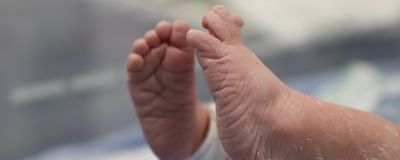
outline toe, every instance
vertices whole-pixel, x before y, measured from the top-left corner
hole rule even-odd
[[[144,56],[148,53],[150,49],[147,43],[144,39],[139,39],[137,40],[133,43],[132,52]]]
[[[175,46],[176,47],[183,47],[187,45],[186,39],[186,35],[190,28],[187,22],[180,20],[173,22],[172,27],[172,32],[170,37],[170,41],[171,45]]]
[[[127,64],[127,68],[129,73],[134,73],[138,72],[142,70],[144,66],[144,61],[143,57],[138,54],[133,53],[128,56]]]
[[[242,28],[244,25],[244,19],[243,21],[242,17],[238,16],[235,16],[231,17],[231,19],[237,27]]]
[[[159,66],[160,65],[167,47],[165,46],[167,45],[161,45],[157,47],[150,50],[148,54],[144,57],[137,55],[141,57],[138,57],[134,54],[129,56],[128,59],[128,74],[131,81],[130,82],[134,83],[138,83],[142,82],[150,77]]]
[[[159,37],[162,41],[168,41],[171,33],[172,27],[172,23],[170,22],[164,21],[159,22],[156,26],[155,29]]]
[[[210,29],[209,22],[210,24],[209,16],[207,16],[207,13],[203,16],[202,21],[202,26],[209,31],[209,34],[217,38],[219,38],[217,34],[215,33],[213,29]]]
[[[161,43],[161,41],[159,37],[158,36],[158,35],[155,30],[151,30],[147,32],[144,37],[145,37],[145,41],[146,41],[150,48],[154,48],[159,46]]]
[[[232,44],[240,43],[241,42],[240,19],[238,22],[240,23],[234,22],[236,21],[234,17],[230,16],[229,12],[225,9],[225,7],[220,6],[216,6],[206,13],[203,17],[203,26],[209,30],[211,34],[215,36],[219,39],[225,43]]]
[[[221,41],[214,37],[209,34],[202,31],[192,29],[188,32],[187,37],[188,44],[197,49],[198,51],[198,56],[204,58],[208,58],[217,59],[226,55],[226,52],[223,51],[225,47],[223,46],[225,46]]]
[[[230,16],[231,17],[229,12],[227,10],[225,6],[221,5],[217,5],[215,6],[211,9],[211,10],[221,17],[223,20],[228,21],[229,21]]]

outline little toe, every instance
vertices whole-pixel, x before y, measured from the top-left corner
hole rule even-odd
[[[147,43],[144,39],[140,38],[142,39],[138,39],[133,43],[132,52],[135,53],[136,53],[140,55],[144,56],[148,53],[150,49]]]
[[[147,32],[144,37],[145,41],[146,41],[150,48],[154,48],[159,46],[161,43],[161,41],[159,37],[158,36],[158,35],[155,30],[151,30]]]
[[[172,23],[167,21],[162,21],[160,22],[156,25],[155,30],[157,33],[160,39],[165,42],[166,41],[168,41],[171,34],[172,27]]]
[[[172,27],[172,32],[170,38],[170,42],[173,46],[178,47],[185,47],[187,44],[186,39],[186,35],[190,28],[187,22],[180,20],[176,20],[178,21],[173,22]]]

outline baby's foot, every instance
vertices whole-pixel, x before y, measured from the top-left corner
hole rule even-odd
[[[128,83],[130,94],[134,102],[137,114],[140,120],[146,139],[155,153],[162,159],[170,159],[177,160],[186,158],[201,144],[207,125],[208,114],[197,100],[195,85],[194,62],[194,49],[186,44],[186,35],[189,28],[186,22],[176,21],[172,24],[168,22],[162,21],[152,30],[146,33],[144,38],[136,40],[133,45],[133,52],[128,58]]]
[[[389,122],[375,116],[366,113],[319,101],[291,89],[284,85],[242,42],[240,29],[243,23],[240,18],[231,16],[223,6],[216,6],[203,16],[203,26],[208,29],[209,33],[196,30],[190,30],[187,35],[188,43],[198,50],[197,56],[204,73],[207,82],[217,106],[217,125],[221,142],[228,156],[234,160],[259,160],[286,159],[307,160],[314,159],[319,160],[326,159],[367,159],[373,155],[377,159],[390,156],[395,157],[400,149],[400,138],[397,127]]]
[[[203,26],[209,30],[209,33],[195,30],[190,30],[187,36],[188,42],[198,50],[198,60],[203,70],[207,82],[217,106],[217,120],[219,135],[223,146],[228,155],[233,159],[265,159],[269,158],[264,152],[270,149],[264,142],[268,141],[272,141],[267,134],[273,127],[278,115],[273,115],[273,110],[281,110],[283,101],[280,99],[287,98],[290,94],[290,90],[258,59],[254,53],[244,46],[241,35],[241,28],[243,21],[237,17],[231,16],[223,6],[216,6],[204,15],[203,20]],[[274,141],[279,141],[279,139],[274,139]]]

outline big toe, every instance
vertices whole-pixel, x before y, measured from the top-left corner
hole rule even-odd
[[[204,66],[203,65],[202,60],[205,58],[218,59],[224,56],[225,56],[226,52],[223,52],[224,47],[225,49],[225,44],[224,44],[218,39],[209,34],[202,31],[191,29],[188,33],[186,38],[188,43],[188,44],[197,49],[197,56],[199,59],[200,65]]]
[[[176,47],[185,47],[187,46],[186,35],[190,28],[187,22],[182,20],[176,20],[178,21],[174,21],[172,25],[172,30],[169,41],[171,42],[169,43]]]

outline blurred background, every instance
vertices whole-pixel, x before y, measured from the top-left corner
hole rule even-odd
[[[52,160],[91,159],[95,160],[156,159],[146,145],[137,121],[125,84],[125,59],[130,52],[131,42],[140,37],[161,20],[185,19],[195,28],[200,28],[202,14],[215,4],[223,4],[229,7],[234,14],[243,16],[246,22],[244,34],[246,44],[281,78],[290,86],[308,94],[328,101],[350,106],[359,106],[360,109],[378,114],[396,123],[400,123],[400,1],[396,0],[254,0],[250,1],[232,0],[156,0],[149,1],[130,0],[0,0],[0,160]],[[205,102],[211,101],[198,66],[199,98]]]

